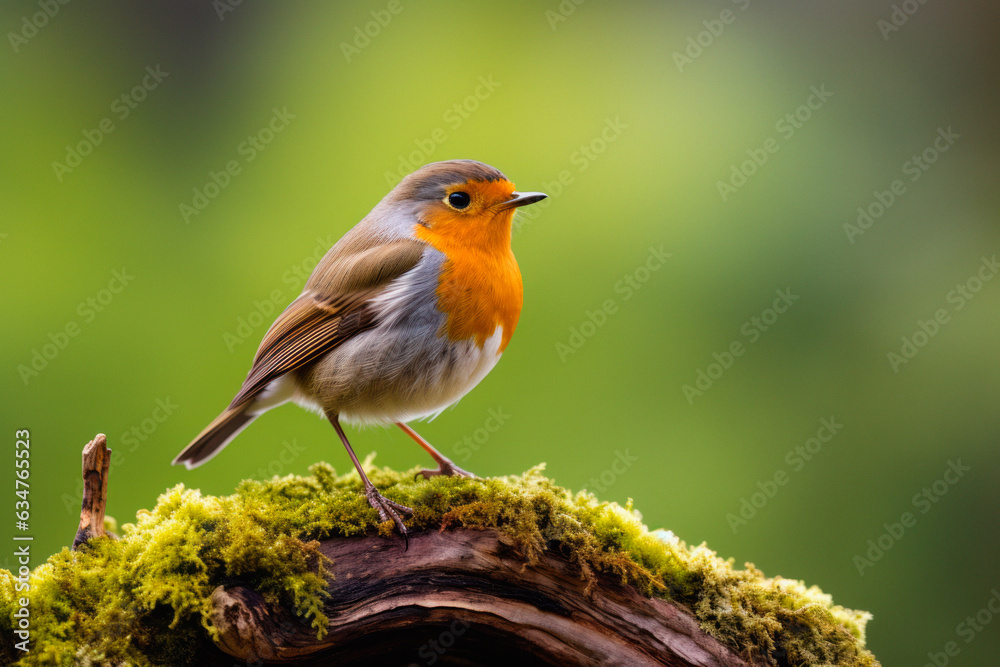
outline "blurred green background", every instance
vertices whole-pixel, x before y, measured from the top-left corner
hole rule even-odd
[[[999,280],[992,280],[1000,244],[997,179],[998,9],[988,2],[653,2],[234,3],[68,3],[6,2],[0,10],[7,42],[1,47],[0,276],[3,280],[2,411],[8,463],[0,465],[1,488],[13,488],[14,429],[32,430],[31,505],[35,563],[71,542],[78,521],[81,446],[103,431],[115,453],[108,513],[125,523],[176,482],[225,495],[243,478],[302,472],[321,458],[348,472],[350,465],[329,424],[292,406],[282,407],[256,423],[211,463],[190,473],[168,462],[231,400],[271,319],[296,295],[317,258],[410,170],[433,160],[467,157],[495,164],[523,189],[548,191],[549,201],[523,211],[513,243],[526,286],[520,326],[501,364],[461,404],[418,430],[461,465],[485,476],[520,472],[543,460],[558,483],[622,502],[632,497],[647,522],[774,574],[818,584],[842,605],[870,610],[869,645],[885,665],[922,665],[955,641],[954,665],[992,664],[1000,649],[1000,625],[985,608],[1000,584],[997,425]],[[377,463],[403,469],[430,462],[399,430],[349,431],[360,455],[378,451]],[[820,420],[842,425],[831,439]],[[9,546],[10,516],[0,534]]]

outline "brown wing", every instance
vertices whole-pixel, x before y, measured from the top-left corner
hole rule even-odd
[[[306,290],[281,313],[266,334],[255,356],[252,367],[241,389],[230,405],[231,410],[248,402],[276,378],[315,361],[349,338],[376,325],[376,316],[368,306],[370,299],[379,293],[395,278],[412,269],[416,265],[427,246],[416,240],[399,240],[358,251],[355,247],[342,247],[343,252],[337,252],[339,244],[321,261],[306,285]]]

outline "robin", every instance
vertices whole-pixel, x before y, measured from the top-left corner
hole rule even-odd
[[[413,420],[436,416],[475,387],[496,364],[517,327],[523,296],[521,275],[510,245],[513,214],[516,208],[543,200],[547,194],[519,191],[498,169],[474,160],[453,160],[427,164],[402,180],[376,207],[328,251],[313,271],[302,292],[274,321],[260,345],[246,379],[227,409],[208,425],[172,462],[192,469],[208,461],[262,413],[289,401],[324,415],[336,430],[363,482],[365,496],[382,521],[392,520],[405,538],[407,531],[400,514],[413,514],[411,509],[384,497],[368,479],[340,423],[397,425],[437,462],[437,469],[420,471],[425,478],[437,475],[473,476],[442,455],[407,424]]]

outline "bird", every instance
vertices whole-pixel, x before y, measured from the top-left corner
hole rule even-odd
[[[473,477],[434,448],[409,425],[411,421],[435,417],[468,393],[494,368],[516,329],[523,301],[522,276],[511,248],[512,222],[516,209],[546,199],[544,192],[520,192],[500,170],[479,161],[463,159],[428,163],[402,179],[363,219],[334,244],[314,268],[301,293],[278,316],[264,336],[246,378],[230,404],[172,461],[190,470],[210,460],[261,414],[290,401],[329,420],[362,481],[365,497],[383,522],[391,520],[405,539],[408,532],[401,515],[412,515],[412,509],[384,497],[368,478],[341,424],[398,426],[430,455],[438,467],[417,472],[427,478],[439,475]]]

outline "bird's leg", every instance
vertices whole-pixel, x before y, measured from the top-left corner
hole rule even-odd
[[[397,422],[397,425],[415,441],[435,460],[438,465],[437,470],[421,470],[417,474],[423,476],[428,479],[433,476],[442,475],[474,478],[475,475],[460,468],[437,450],[405,423]]]
[[[368,478],[354,452],[341,426],[337,415],[328,413],[327,417],[334,427],[343,443],[364,485],[365,496],[370,505],[377,511],[382,522],[391,519],[407,541],[408,547],[407,529],[398,513],[413,514],[413,509],[397,503],[381,495]]]

